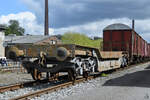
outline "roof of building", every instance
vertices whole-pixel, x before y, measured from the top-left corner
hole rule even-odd
[[[103,29],[105,30],[103,31],[110,30],[132,30],[132,28],[131,28],[127,25],[120,23],[116,23],[114,24],[109,25]]]
[[[2,31],[6,30],[6,27],[5,26],[0,24],[0,31]]]
[[[33,35],[19,36],[12,35],[8,36],[5,36],[5,37],[4,41],[10,43],[15,43],[13,44],[17,43],[15,44],[20,43],[27,43],[25,44],[35,43],[41,41],[50,37],[52,36],[49,36],[37,35]]]

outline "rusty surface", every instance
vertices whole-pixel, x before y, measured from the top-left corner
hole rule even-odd
[[[116,51],[118,52],[112,51],[100,51],[101,57],[104,58],[119,58],[123,56],[123,52],[121,51]]]
[[[113,29],[115,30],[111,29],[113,30],[104,30],[103,33],[103,50],[106,51],[127,51],[132,59],[133,56],[142,57],[149,57],[150,55],[146,52],[148,52],[150,48],[148,48],[148,43],[134,30],[133,29],[129,30],[124,30],[120,29],[117,30]]]
[[[46,56],[51,57],[56,57],[57,52],[56,54],[56,52],[59,47],[63,47],[67,50],[68,54],[68,57],[75,57],[77,55],[92,56],[92,50],[97,50],[95,51],[99,52],[98,49],[84,46],[77,45],[71,44],[67,44],[51,45],[26,45],[28,44],[24,45],[18,45],[20,44],[13,46],[12,47],[8,47],[8,50],[6,52],[7,55],[5,56],[9,57],[9,52],[11,51],[15,52],[17,57],[22,57],[20,56],[29,57],[36,58],[40,56],[38,55],[42,52],[45,52]]]

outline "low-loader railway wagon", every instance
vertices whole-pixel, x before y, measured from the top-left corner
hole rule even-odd
[[[106,52],[98,50],[100,49],[83,46],[73,44],[53,45],[19,45],[19,44],[14,46],[8,47],[7,52],[6,54],[8,58],[15,60],[21,60],[23,65],[32,76],[34,80],[39,80],[41,75],[41,73],[45,72],[47,73],[47,77],[56,75],[57,73],[62,72],[68,72],[69,76],[70,79],[73,80],[78,76],[88,77],[86,76],[90,73],[100,72],[104,71],[118,68],[121,66],[126,66],[127,64],[126,60],[127,54],[128,53],[120,51],[114,52],[112,51],[108,52]]]

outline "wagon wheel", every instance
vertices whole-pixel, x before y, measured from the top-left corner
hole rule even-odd
[[[36,69],[34,69],[31,73],[32,78],[35,80],[41,80],[41,75],[42,77],[41,73],[42,72],[40,72]]]

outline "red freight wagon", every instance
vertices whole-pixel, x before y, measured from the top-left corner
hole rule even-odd
[[[148,57],[148,43],[146,41],[146,57]]]
[[[139,35],[138,37],[138,48],[137,46],[138,50],[138,56],[141,56],[142,52],[142,41],[141,43],[142,39]]]
[[[144,52],[145,52],[144,56],[147,57],[147,42],[145,40],[145,45]]]
[[[148,57],[150,57],[150,44],[148,42]]]
[[[145,42],[142,38],[142,55],[141,53],[142,59],[145,55]]]
[[[148,42],[148,57],[150,57],[150,44]]]
[[[138,55],[139,53],[139,49],[138,45],[139,41],[138,43],[139,39],[139,35],[134,31],[132,31],[132,34],[134,34],[130,36],[134,36],[133,37],[132,41],[134,41],[130,43],[133,43],[133,46],[131,50],[133,50],[130,52],[133,52],[132,55]]]
[[[145,50],[146,44],[145,40],[141,38],[141,36],[136,33],[133,29],[126,25],[125,24],[117,23],[118,24],[114,24],[107,26],[108,27],[104,28],[103,33],[103,51],[127,51],[129,54],[129,59],[131,59],[131,61],[137,61],[142,60],[143,56],[144,58],[146,54],[146,48]]]
[[[148,47],[148,43],[146,41],[146,57],[148,57],[148,50],[149,52]]]

